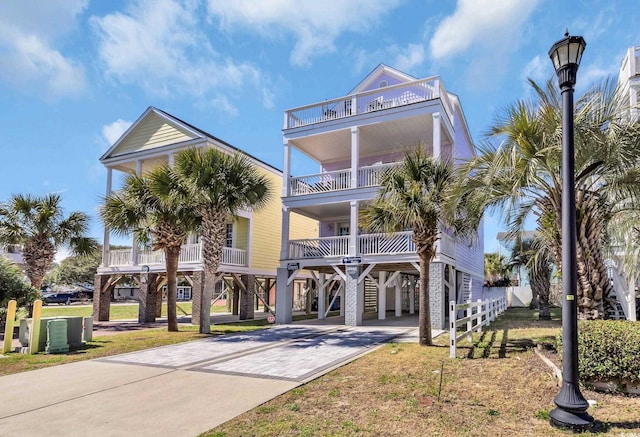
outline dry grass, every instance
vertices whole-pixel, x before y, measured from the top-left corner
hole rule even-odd
[[[532,350],[535,343],[551,341],[560,327],[559,321],[537,322],[531,310],[511,311],[483,334],[474,336],[474,344],[459,349],[458,359],[448,359],[448,346],[421,347],[415,344],[389,344],[312,382],[291,391],[210,431],[207,436],[415,436],[552,436],[569,434],[548,425],[548,412],[554,407],[553,399],[559,390],[550,370]],[[598,405],[588,411],[597,419],[597,430],[606,431],[608,435],[640,436],[640,399],[599,394],[584,390],[585,398],[598,400]]]

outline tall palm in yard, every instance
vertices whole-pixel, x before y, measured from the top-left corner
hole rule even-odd
[[[390,232],[413,229],[413,239],[419,259],[420,273],[419,302],[419,344],[424,345],[432,345],[429,288],[429,266],[436,253],[436,244],[443,226],[454,226],[454,216],[451,212],[450,194],[456,177],[452,163],[440,161],[429,156],[419,147],[415,152],[406,154],[402,165],[382,176],[380,191],[364,215],[363,220],[365,226],[375,232]]]
[[[189,187],[192,200],[196,203],[199,213],[202,218],[201,234],[202,240],[202,254],[208,290],[212,288],[212,281],[219,267],[226,236],[226,225],[243,209],[257,210],[268,202],[271,195],[270,184],[267,177],[259,172],[243,153],[229,154],[214,148],[202,149],[190,148],[177,154],[175,158],[175,170]],[[200,331],[208,331],[208,322],[203,324],[201,319]],[[203,308],[206,302],[202,302]]]
[[[544,88],[530,80],[535,96],[533,100],[522,100],[509,107],[497,120],[488,135],[488,141],[481,146],[478,156],[468,163],[467,172],[470,176],[461,185],[477,210],[501,209],[512,232],[521,231],[528,218],[536,218],[538,231],[551,250],[555,264],[561,269],[561,171],[562,106],[561,98],[553,81],[549,81]],[[603,317],[603,304],[611,288],[603,258],[603,247],[607,234],[607,222],[621,209],[637,209],[640,204],[640,171],[637,163],[640,152],[640,125],[623,116],[625,108],[623,95],[611,82],[603,82],[586,93],[575,102],[575,176],[576,192],[578,301],[579,315],[582,319]]]
[[[86,236],[89,224],[89,219],[87,215],[81,212],[73,212],[65,217],[61,204],[61,197],[56,194],[49,194],[41,197],[26,195],[13,195],[9,201],[0,205],[0,244],[17,244],[22,245],[22,253],[25,264],[25,272],[33,287],[40,290],[44,276],[52,264],[58,248],[65,246],[69,247],[74,254],[82,255],[90,253],[97,248],[97,241]]]
[[[531,242],[529,246],[526,265],[529,270],[529,278],[533,296],[537,297],[539,312],[539,320],[551,320],[550,309],[550,297],[552,266],[552,255],[549,247],[541,238],[536,238]]]
[[[133,233],[137,244],[146,244],[150,241],[153,250],[164,250],[167,276],[167,305],[168,331],[178,331],[176,308],[178,265],[181,247],[189,232],[197,230],[200,219],[199,215],[179,179],[169,166],[164,165],[156,168],[150,172],[143,175],[128,174],[121,190],[113,192],[106,197],[100,211],[102,219],[111,230],[122,235]]]

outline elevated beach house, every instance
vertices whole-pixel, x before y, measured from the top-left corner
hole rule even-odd
[[[234,300],[233,311],[242,318],[252,318],[257,295],[267,304],[274,302],[276,273],[279,263],[282,214],[281,202],[278,195],[282,190],[283,173],[260,159],[247,155],[251,163],[268,178],[275,194],[264,208],[257,211],[242,211],[226,225],[227,236],[218,273],[219,279],[213,296],[218,296],[225,289]],[[107,169],[106,193],[113,191],[114,172],[143,174],[159,164],[172,163],[176,152],[189,147],[216,148],[231,154],[241,152],[237,148],[190,124],[154,107],[149,107],[99,160]],[[110,230],[105,228],[102,262],[95,277],[94,316],[95,320],[108,320],[110,303],[114,287],[124,281],[137,292],[131,294],[140,302],[140,321],[153,321],[161,302],[161,294],[166,281],[164,253],[136,245],[132,238],[126,249],[110,249]],[[178,290],[178,299],[193,299],[193,324],[199,323],[201,300],[205,280],[202,262],[201,245],[198,235],[191,235],[182,249],[179,260],[178,272],[182,285]],[[297,215],[290,218],[289,234],[299,239],[317,234],[317,221]],[[249,298],[238,302],[241,289]]]
[[[277,280],[276,316],[278,323],[288,323],[292,316],[293,282],[301,270],[311,271],[316,281],[318,318],[324,318],[329,310],[339,308],[345,318],[345,325],[361,325],[365,319],[382,319],[416,313],[417,303],[418,258],[410,230],[388,234],[374,234],[360,226],[360,216],[379,190],[380,175],[403,160],[405,154],[422,145],[433,157],[463,160],[474,155],[474,147],[458,96],[447,92],[440,76],[418,79],[385,65],[379,65],[350,92],[342,97],[303,106],[285,111],[283,128],[284,160],[283,209],[281,259]],[[477,241],[472,244],[457,242],[453,235],[442,228],[435,258],[430,267],[430,290],[432,321],[435,328],[445,328],[447,321],[447,301],[462,301],[482,292],[483,278],[483,239],[481,226]],[[312,238],[297,238],[293,222],[295,213],[319,221],[319,232]],[[313,174],[298,174],[291,157],[294,152],[303,154],[315,162],[319,171]]]

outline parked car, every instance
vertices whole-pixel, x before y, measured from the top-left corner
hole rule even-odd
[[[67,293],[61,292],[63,293],[52,293],[44,294],[42,300],[45,305],[54,303],[61,304],[70,305],[72,301],[77,300],[77,297],[75,293]]]

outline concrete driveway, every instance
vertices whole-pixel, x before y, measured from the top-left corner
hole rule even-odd
[[[0,377],[0,436],[147,436],[168,435],[195,436],[366,353],[382,343],[414,333],[415,328],[378,326],[354,327],[323,325],[282,325],[266,330],[215,337],[95,360],[80,362]]]

